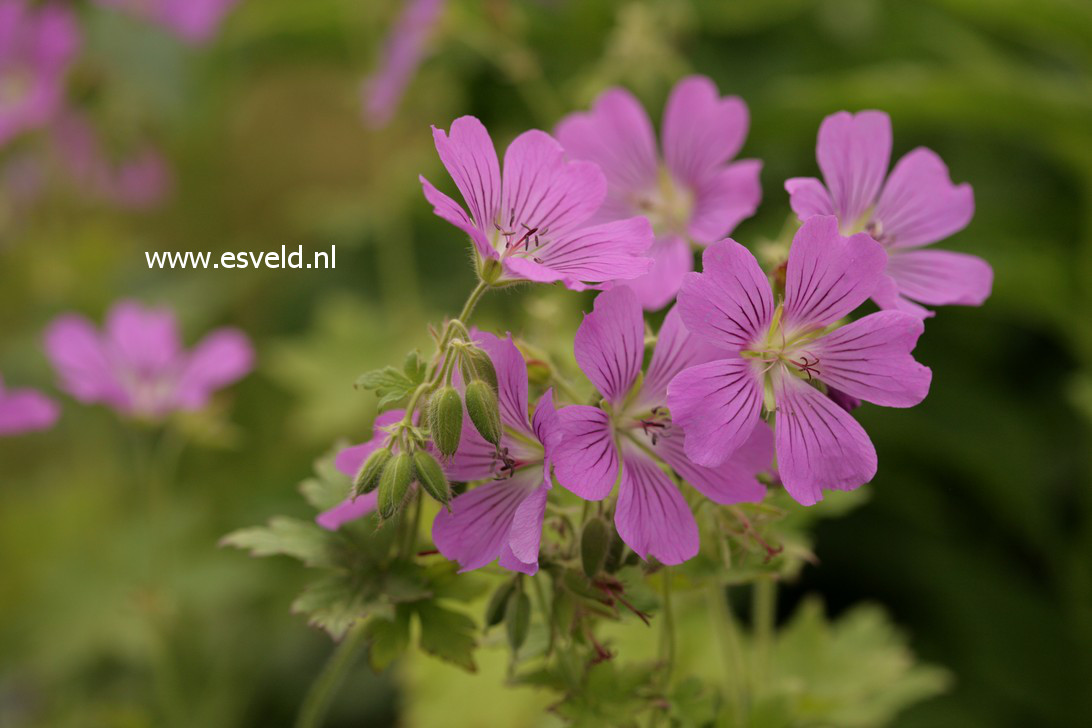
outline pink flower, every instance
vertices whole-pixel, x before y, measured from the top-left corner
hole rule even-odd
[[[476,569],[498,560],[503,568],[528,574],[536,574],[547,497],[551,486],[550,470],[553,453],[561,433],[551,389],[543,394],[529,419],[527,366],[510,337],[503,340],[486,333],[476,333],[475,340],[491,358],[498,376],[498,398],[504,433],[501,438],[499,458],[496,449],[481,438],[465,415],[460,446],[445,470],[454,481],[490,480],[454,498],[450,512],[441,511],[434,521],[432,533],[436,547],[445,557],[460,562],[461,572]]]
[[[662,131],[662,156],[658,149],[651,121],[639,103],[627,90],[611,89],[601,95],[590,112],[567,115],[557,129],[557,138],[572,157],[596,162],[607,175],[608,195],[597,216],[607,221],[636,214],[648,216],[658,237],[650,252],[655,262],[647,274],[628,282],[646,309],[661,309],[674,298],[686,273],[694,269],[689,240],[705,245],[728,235],[740,221],[754,214],[761,199],[759,160],[731,161],[739,151],[747,135],[749,120],[747,106],[737,97],[721,97],[711,79],[695,75],[681,80],[673,89],[664,112]]]
[[[80,402],[103,403],[128,416],[157,420],[176,410],[196,410],[205,406],[213,392],[242,378],[253,369],[253,350],[246,336],[236,329],[224,328],[211,332],[191,351],[183,350],[174,314],[168,309],[146,309],[133,301],[121,301],[108,313],[104,332],[98,332],[90,321],[80,315],[66,314],[54,320],[45,332],[45,347],[63,388]]]
[[[183,40],[195,44],[207,42],[215,35],[227,13],[237,4],[240,0],[94,0],[97,4],[107,7],[117,8],[165,27]]]
[[[118,161],[109,159],[95,129],[84,115],[70,111],[60,116],[53,127],[53,137],[65,169],[82,194],[124,209],[147,209],[162,202],[173,186],[173,176],[165,158],[156,148],[146,144],[138,148],[132,156]]]
[[[60,414],[59,408],[53,400],[35,390],[29,389],[6,390],[2,378],[0,378],[0,436],[14,435],[47,429],[54,425]]]
[[[560,145],[546,133],[534,129],[517,136],[505,153],[503,180],[491,137],[478,119],[466,115],[452,122],[450,135],[433,128],[437,152],[465,200],[470,214],[421,176],[424,193],[435,213],[471,236],[481,267],[500,265],[498,282],[513,281],[558,282],[576,291],[611,280],[636,278],[647,271],[650,260],[642,256],[653,242],[649,221],[639,217],[586,226],[606,196],[606,182],[598,166],[586,161],[567,161]]]
[[[668,400],[674,418],[686,433],[686,454],[696,462],[712,467],[734,454],[762,424],[761,412],[774,413],[777,465],[786,490],[799,502],[810,506],[822,498],[822,488],[851,490],[873,478],[877,464],[875,449],[863,429],[844,408],[821,391],[820,385],[837,389],[841,395],[897,408],[917,405],[928,393],[932,373],[910,355],[924,327],[920,318],[900,311],[881,311],[840,327],[836,323],[866,300],[882,278],[886,255],[881,246],[864,233],[842,238],[835,217],[818,215],[805,222],[794,238],[787,265],[784,301],[775,307],[768,280],[750,251],[730,239],[714,244],[703,254],[704,272],[688,274],[678,301],[683,321],[692,334],[721,349],[718,359],[683,370],[670,382]]]
[[[815,178],[792,178],[785,183],[793,210],[802,221],[814,215],[836,215],[843,235],[865,231],[885,247],[889,255],[884,278],[872,298],[882,308],[903,310],[924,318],[934,314],[920,305],[981,305],[991,293],[993,275],[991,267],[979,257],[946,251],[920,249],[964,229],[974,214],[974,194],[969,184],[952,185],[947,167],[935,152],[925,148],[916,148],[900,159],[887,176],[892,143],[891,125],[887,113],[866,110],[855,115],[842,111],[826,118],[819,129],[817,159],[827,186]]]
[[[35,8],[23,0],[0,0],[0,146],[22,132],[45,124],[59,108],[63,97],[65,74],[81,43],[73,14],[66,8],[51,3]]]
[[[374,74],[364,82],[364,119],[372,126],[377,128],[385,126],[392,118],[411,79],[422,61],[425,45],[441,15],[446,0],[407,0],[399,17],[385,42],[379,67]]]
[[[604,407],[568,406],[559,412],[564,434],[554,459],[557,481],[583,499],[601,500],[609,495],[621,474],[615,521],[619,536],[644,559],[651,555],[666,564],[678,564],[696,555],[699,545],[697,524],[682,494],[657,461],[662,461],[711,500],[723,504],[760,501],[766,492],[755,475],[769,468],[772,456],[772,437],[768,427],[753,428],[733,458],[723,459],[712,468],[699,466],[688,457],[683,432],[674,426],[666,410],[668,382],[683,368],[710,360],[717,350],[687,334],[674,308],[666,316],[645,378],[638,384],[644,353],[644,325],[641,308],[634,292],[627,287],[619,287],[600,294],[578,330],[574,344],[578,364],[604,398]]]

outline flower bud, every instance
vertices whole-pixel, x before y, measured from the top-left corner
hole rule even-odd
[[[496,371],[492,361],[488,354],[484,350],[475,347],[466,350],[465,355],[472,375],[467,379],[480,379],[488,383],[496,393],[498,390],[498,379]]]
[[[487,628],[498,624],[504,619],[509,598],[513,592],[515,585],[514,580],[510,580],[503,583],[493,594],[490,600],[485,613],[485,625]]]
[[[446,506],[450,499],[450,488],[446,477],[438,461],[429,453],[423,450],[417,450],[413,455],[413,463],[417,480],[426,493],[437,501]]]
[[[606,523],[600,518],[596,517],[589,520],[585,525],[582,531],[580,544],[582,564],[585,575],[591,580],[603,569],[610,546],[611,535]]]
[[[467,412],[478,433],[488,442],[495,446],[499,446],[501,434],[501,428],[499,408],[497,396],[490,385],[481,380],[475,380],[468,383],[466,387],[465,398]]]
[[[389,447],[381,447],[372,452],[365,461],[358,472],[354,480],[352,494],[353,498],[369,493],[379,486],[380,479],[385,467],[392,456],[392,452]]]
[[[462,416],[462,401],[458,392],[454,387],[445,386],[432,396],[429,409],[429,428],[431,437],[437,448],[444,457],[450,457],[456,452],[461,438]]]
[[[383,520],[388,519],[395,514],[403,501],[410,485],[414,479],[415,473],[412,454],[401,452],[392,457],[383,470],[378,487],[378,513]]]
[[[510,596],[505,616],[508,641],[512,650],[516,652],[524,643],[528,635],[530,625],[531,607],[529,598],[523,591]]]

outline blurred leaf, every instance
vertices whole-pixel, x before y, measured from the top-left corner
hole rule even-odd
[[[422,602],[415,605],[421,627],[419,640],[421,649],[436,657],[459,666],[473,673],[477,668],[473,658],[473,653],[476,646],[476,626],[473,620],[466,615],[444,608],[433,602]]]
[[[335,566],[336,562],[329,543],[329,534],[314,523],[279,516],[270,519],[268,526],[244,528],[227,535],[221,540],[221,544],[250,551],[251,555],[258,557],[274,555],[287,555],[299,560],[309,567],[326,567]]]
[[[323,629],[335,640],[341,639],[353,624],[367,613],[368,602],[358,584],[345,573],[332,573],[320,578],[305,589],[294,601],[291,608],[294,613],[306,615],[310,624]]]
[[[373,670],[380,673],[384,670],[405,651],[409,644],[410,610],[402,607],[395,610],[394,618],[379,616],[373,617],[367,626],[365,632],[369,641],[369,662]]]

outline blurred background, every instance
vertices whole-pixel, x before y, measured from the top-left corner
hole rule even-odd
[[[750,245],[778,233],[789,212],[783,179],[816,174],[815,133],[825,114],[876,107],[892,115],[896,158],[917,145],[931,146],[976,193],[977,215],[946,247],[986,257],[997,272],[993,296],[982,309],[948,308],[929,323],[916,353],[935,372],[931,395],[912,411],[859,410],[882,461],[865,505],[818,528],[816,564],[783,593],[784,614],[808,593],[819,593],[835,614],[863,601],[881,603],[906,633],[916,654],[952,673],[950,690],[899,715],[897,726],[1075,726],[1092,716],[1092,58],[1092,4],[1075,0],[766,0],[451,0],[440,2],[402,99],[379,114],[363,98],[403,4],[394,0],[239,0],[197,21],[147,10],[155,4],[69,2],[81,39],[63,75],[63,102],[51,120],[13,134],[0,145],[0,371],[9,387],[36,387],[58,400],[64,412],[52,430],[0,439],[0,726],[151,726],[166,709],[184,726],[286,726],[331,648],[328,637],[288,610],[306,575],[288,560],[256,560],[216,545],[225,533],[281,513],[312,517],[295,488],[340,437],[360,442],[369,433],[376,398],[351,388],[356,376],[428,343],[426,325],[460,305],[473,280],[464,241],[422,200],[417,174],[447,183],[428,130],[469,112],[483,119],[500,148],[526,127],[547,128],[613,84],[633,89],[657,121],[670,86],[685,73],[703,73],[749,104],[753,122],[742,156],[763,159],[764,206],[732,236]],[[242,328],[257,349],[255,371],[199,413],[171,418],[168,434],[60,393],[42,345],[42,331],[57,314],[76,311],[98,322],[121,297],[175,309],[188,347],[220,324]],[[484,652],[476,678],[417,654],[392,675],[374,676],[362,664],[335,705],[330,725],[545,725],[543,695],[503,689],[503,661]],[[336,270],[149,270],[144,251],[266,251],[282,246],[337,250]],[[523,289],[484,301],[481,323],[531,334],[574,330],[589,298],[550,289]],[[174,455],[158,472],[162,517],[154,518],[141,454],[169,448]],[[488,720],[474,710],[487,694],[494,711]],[[0,89],[7,80],[0,46]]]

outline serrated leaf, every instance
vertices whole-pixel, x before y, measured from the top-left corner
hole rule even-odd
[[[306,588],[295,600],[292,605],[292,612],[307,616],[309,624],[323,629],[336,640],[340,639],[357,620],[368,615],[369,605],[362,592],[346,574],[334,573],[323,577]]]
[[[454,664],[470,672],[475,672],[477,668],[473,658],[473,652],[477,645],[475,637],[476,626],[473,620],[464,614],[447,609],[433,602],[419,602],[415,606],[420,622],[420,631],[419,644],[422,650],[438,658]]]
[[[412,383],[416,386],[424,382],[425,377],[427,370],[427,365],[421,359],[418,351],[411,351],[407,355],[403,365],[403,372]]]
[[[330,534],[313,523],[292,518],[279,516],[271,519],[267,525],[241,529],[226,535],[219,544],[247,550],[254,556],[287,555],[299,560],[309,567],[329,567],[335,565],[335,556]]]
[[[370,371],[365,373],[358,378],[354,386],[360,388],[374,391],[379,399],[378,406],[380,410],[386,409],[396,404],[409,395],[416,388],[417,383],[412,380],[402,371],[392,366],[387,366],[380,369]]]
[[[410,629],[410,609],[400,608],[395,611],[393,618],[378,616],[372,618],[364,629],[369,641],[369,664],[375,672],[382,672],[408,648]]]
[[[301,493],[311,506],[320,511],[324,511],[337,505],[345,500],[351,487],[351,483],[347,476],[336,469],[335,462],[336,453],[342,448],[338,446],[330,450],[314,462],[315,475],[302,482],[299,487]]]

